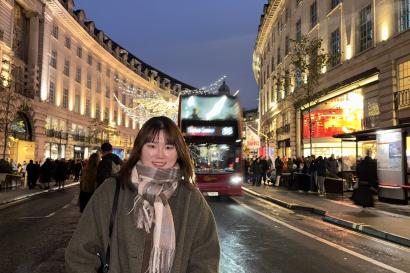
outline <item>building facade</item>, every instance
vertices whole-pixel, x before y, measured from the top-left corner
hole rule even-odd
[[[98,29],[93,21],[88,20],[83,10],[75,10],[73,0],[0,0],[0,60],[2,60],[2,76],[10,79],[11,87],[19,97],[12,120],[11,133],[8,138],[7,155],[19,162],[30,159],[41,160],[45,158],[86,158],[99,147],[102,141],[109,140],[120,155],[126,155],[131,148],[140,125],[123,111],[115,97],[126,106],[135,107],[133,98],[125,93],[123,89],[135,89],[158,93],[167,100],[175,102],[179,91],[194,88],[171,77],[140,60],[106,35],[103,30]],[[0,146],[4,145],[4,135],[0,139]]]
[[[253,57],[253,69],[255,78],[260,88],[259,95],[259,104],[260,126],[265,145],[274,149],[277,155],[290,157],[315,154],[328,157],[332,154],[342,158],[342,171],[354,171],[357,160],[367,155],[377,159],[379,182],[379,197],[407,202],[410,173],[410,84],[410,0],[358,0],[354,1],[330,0],[270,0],[265,6],[261,19]],[[279,79],[279,74],[288,69],[291,63],[293,41],[300,41],[303,36],[321,38],[323,52],[329,56],[330,62],[323,68],[320,81],[311,94],[308,94],[299,82],[306,79],[302,75],[288,78],[290,84],[284,84]]]
[[[287,91],[277,80],[277,74],[290,66],[290,54],[292,47],[292,41],[297,41],[303,35],[322,38],[324,52],[330,56],[330,62],[324,70],[319,86],[315,89],[310,104],[312,123],[312,154],[328,156],[331,154],[342,155],[341,142],[332,135],[395,125],[409,121],[410,55],[410,0],[385,0],[381,1],[365,0],[350,1],[334,0],[271,0],[265,5],[260,24],[253,57],[253,71],[260,89],[259,100],[260,128],[264,135],[264,144],[274,148],[276,153],[281,156],[297,156],[310,154],[308,114],[305,96],[293,78]],[[354,153],[356,148],[354,144],[344,143],[343,153],[347,154]],[[372,150],[373,143],[361,143],[359,149]]]

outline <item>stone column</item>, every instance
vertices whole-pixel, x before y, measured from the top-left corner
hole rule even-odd
[[[44,26],[43,37],[41,37],[42,41],[42,49],[40,49],[42,53],[41,71],[40,94],[40,99],[43,101],[47,99],[48,95],[49,70],[50,54],[50,46],[51,32],[52,22],[51,11],[45,10],[43,15],[44,17]]]
[[[28,14],[29,18],[30,18],[29,37],[29,45],[28,60],[28,64],[30,67],[38,65],[38,57],[39,37],[39,17],[38,13],[33,12]]]

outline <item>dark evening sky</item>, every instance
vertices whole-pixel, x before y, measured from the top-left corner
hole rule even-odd
[[[233,91],[240,90],[240,100],[243,108],[249,109],[257,107],[257,88],[252,71],[252,55],[260,17],[266,0],[207,0],[203,1],[195,0],[116,0],[76,0],[76,9],[84,9],[88,20],[95,21],[97,28],[101,29],[116,42],[148,64],[169,75],[188,84],[198,87],[206,86],[214,82],[223,75],[227,76],[227,83]]]

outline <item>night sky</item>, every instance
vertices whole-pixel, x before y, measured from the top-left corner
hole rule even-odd
[[[248,109],[257,107],[257,86],[254,79],[252,69],[252,55],[261,14],[266,0],[207,0],[203,1],[195,0],[116,0],[76,0],[76,9],[84,9],[88,20],[94,20],[97,28],[101,29],[112,39],[143,61],[163,72],[183,82],[198,87],[206,86],[214,82],[223,75],[228,76],[226,81],[230,88],[232,93],[239,89],[239,94],[242,107]]]

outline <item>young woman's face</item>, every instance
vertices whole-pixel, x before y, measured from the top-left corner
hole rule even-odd
[[[166,144],[165,139],[164,132],[160,131],[157,138],[152,142],[145,143],[142,149],[141,154],[141,161],[143,165],[150,167],[157,168],[161,168],[165,169],[174,167],[176,163],[178,157],[176,148],[174,145]]]

